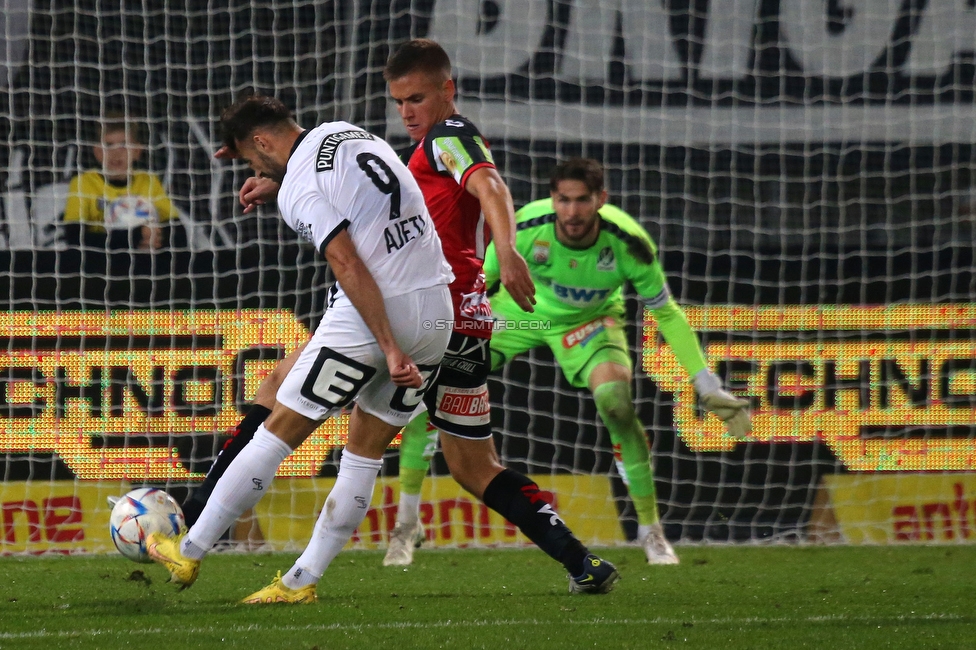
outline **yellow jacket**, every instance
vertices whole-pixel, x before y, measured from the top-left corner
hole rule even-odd
[[[133,172],[126,186],[109,183],[99,171],[88,171],[73,178],[70,183],[68,197],[63,218],[65,222],[80,222],[90,227],[92,231],[105,232],[105,210],[117,200],[124,197],[142,197],[154,206],[158,222],[164,222],[178,218],[178,212],[167,195],[158,177],[154,174],[142,171]]]

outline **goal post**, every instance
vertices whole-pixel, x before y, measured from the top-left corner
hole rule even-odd
[[[0,289],[7,340],[0,352],[0,554],[108,550],[105,497],[140,484],[161,485],[179,498],[195,485],[276,360],[301,343],[323,314],[329,277],[324,262],[268,209],[242,216],[235,195],[248,170],[213,159],[219,110],[250,87],[284,99],[305,127],[336,118],[360,124],[404,150],[411,145],[387,96],[381,68],[392,49],[412,36],[434,37],[452,56],[460,109],[485,135],[518,206],[546,195],[555,162],[579,154],[603,163],[611,201],[639,219],[656,240],[673,293],[700,335],[711,366],[732,391],[753,403],[755,435],[735,443],[697,409],[689,384],[641,303],[628,295],[628,329],[635,366],[634,399],[650,440],[665,531],[681,541],[831,540],[850,543],[959,542],[976,532],[976,296],[972,242],[976,209],[976,10],[968,3],[814,2],[590,0],[412,0],[408,2],[219,0],[210,3],[0,0],[0,137]],[[495,374],[491,382],[494,432],[504,462],[536,478],[588,543],[619,544],[636,532],[634,514],[614,468],[611,444],[588,393],[571,388],[548,351],[536,349]],[[72,177],[99,166],[92,151],[107,113],[137,125],[145,150],[137,164],[160,179],[180,215],[158,254],[65,238],[63,215]],[[329,488],[345,428],[342,420],[328,424],[284,466],[273,496],[256,511],[269,545],[300,549]],[[513,530],[452,483],[439,457],[421,510],[438,545],[524,544]],[[382,546],[395,517],[397,454],[391,448],[358,546]]]

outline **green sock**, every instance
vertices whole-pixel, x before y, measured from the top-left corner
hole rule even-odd
[[[644,429],[634,410],[629,383],[625,382],[607,382],[596,387],[593,393],[598,411],[609,432],[619,473],[626,484],[637,514],[640,526],[658,523],[659,517],[653,475],[650,463],[650,451]]]
[[[400,486],[399,503],[397,513],[397,525],[411,527],[419,521],[422,485],[429,468],[430,460],[436,450],[438,430],[428,427],[428,418],[426,412],[411,420],[401,433],[399,480]]]
[[[651,525],[660,521],[657,503],[656,494],[652,494],[648,496],[639,496],[631,493],[631,498],[637,513],[638,525]]]
[[[401,434],[400,457],[400,490],[409,494],[420,494],[422,483],[428,471],[431,459],[436,449],[436,444],[438,433],[437,429],[429,430],[426,411],[412,420],[403,430]]]
[[[401,467],[399,474],[400,492],[405,494],[418,495],[421,493],[422,485],[423,481],[427,474],[427,470],[423,470]]]

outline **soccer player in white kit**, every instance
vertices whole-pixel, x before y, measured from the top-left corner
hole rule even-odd
[[[278,391],[272,413],[221,477],[200,517],[187,533],[174,537],[151,535],[146,546],[150,557],[170,570],[172,581],[187,587],[196,580],[202,558],[229,526],[265,494],[281,462],[325,420],[353,403],[346,446],[342,454],[338,476],[304,552],[283,582],[279,579],[250,598],[310,602],[316,599],[315,584],[366,515],[384,452],[397,433],[420,410],[425,390],[435,378],[451,331],[422,328],[422,321],[451,320],[453,311],[448,285],[454,279],[415,179],[384,140],[346,122],[327,123],[304,131],[278,99],[253,94],[236,102],[221,115],[225,146],[250,165],[256,174],[280,183],[277,202],[284,221],[325,255],[336,279],[325,316]]]

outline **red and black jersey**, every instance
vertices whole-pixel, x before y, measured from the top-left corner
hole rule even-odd
[[[482,338],[490,338],[492,325],[491,311],[485,293],[483,259],[488,237],[480,202],[464,188],[472,172],[485,167],[495,167],[487,142],[472,123],[460,115],[454,116],[434,126],[418,144],[409,159],[408,166],[419,185],[441,241],[444,253],[456,277],[450,288],[455,309],[454,330]]]

